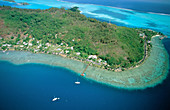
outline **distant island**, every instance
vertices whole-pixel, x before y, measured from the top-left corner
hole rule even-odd
[[[21,3],[17,3],[17,5],[29,5],[29,3],[23,2],[19,2]],[[16,1],[12,0],[2,0],[5,1],[12,2],[16,3]]]
[[[4,0],[2,1],[14,2],[16,1],[13,0]]]
[[[23,2],[19,2],[21,3],[17,3],[17,5],[31,5],[29,3]]]
[[[152,37],[156,35],[157,36],[163,36],[158,39],[161,39],[165,37],[162,33],[147,29],[135,28],[131,28],[119,26],[106,22],[102,22],[92,18],[88,18],[80,13],[80,9],[79,11],[77,6],[66,10],[63,8],[52,8],[43,10],[37,9],[24,9],[12,8],[8,6],[0,6],[0,44],[0,48],[3,52],[8,51],[28,51],[34,53],[43,53],[57,55],[71,59],[73,59],[96,68],[109,71],[118,73],[123,71],[127,71],[142,65],[151,53],[152,47]],[[93,73],[87,69],[88,73],[87,77],[91,78],[95,76],[89,76]],[[128,80],[130,83],[134,83],[135,79],[132,78]],[[160,70],[166,72],[166,67]],[[158,43],[160,47],[162,43]],[[101,78],[101,77],[97,79],[93,78],[93,79],[97,80]],[[115,79],[114,81],[120,82]],[[166,64],[168,62],[162,62]],[[109,82],[108,80],[104,83]],[[156,48],[153,50],[156,51]]]

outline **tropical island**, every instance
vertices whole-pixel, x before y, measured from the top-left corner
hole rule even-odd
[[[119,26],[106,22],[102,22],[92,18],[88,18],[81,14],[77,7],[74,7],[67,10],[63,8],[60,9],[56,8],[52,8],[44,10],[36,9],[23,9],[13,8],[6,6],[1,6],[0,9],[0,48],[3,52],[8,51],[28,51],[34,53],[41,53],[52,54],[56,56],[60,56],[68,58],[66,62],[70,59],[74,62],[75,60],[82,63],[79,66],[84,64],[91,65],[87,71],[87,77],[91,79],[111,85],[119,87],[136,88],[143,88],[152,86],[162,81],[166,77],[168,68],[168,56],[164,48],[161,44],[161,42],[159,39],[165,38],[162,33],[153,31],[148,29],[134,28],[130,28]],[[153,56],[149,57],[153,52],[153,51],[157,53],[157,58],[159,58],[158,52],[159,48],[153,47],[156,44],[161,47],[161,52],[163,59],[160,64],[162,68],[158,71],[163,73],[162,74],[156,75],[150,70],[147,70],[151,72],[147,74],[144,71],[143,76],[152,75],[152,76],[153,81],[148,83],[148,78],[144,79],[141,74],[140,77],[143,78],[142,80],[129,71],[135,71],[136,67],[141,68],[144,64],[146,59],[153,58]],[[69,68],[75,64],[71,64],[66,67],[80,73],[80,70]],[[159,38],[157,37],[150,39],[156,35],[163,35]],[[155,61],[151,61],[150,64],[151,64]],[[149,69],[153,70],[154,67]],[[155,44],[151,43],[155,41]],[[96,68],[94,72],[93,68]],[[57,64],[60,66],[62,64]]]

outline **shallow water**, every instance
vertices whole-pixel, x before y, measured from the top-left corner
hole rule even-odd
[[[86,73],[86,78],[94,80],[100,83],[102,83],[116,87],[120,88],[129,89],[143,89],[147,87],[153,87],[158,84],[162,82],[167,76],[168,71],[169,67],[169,63],[168,54],[162,43],[158,36],[151,39],[152,45],[152,51],[149,58],[146,59],[146,60],[140,67],[121,72],[116,72],[108,71],[98,68],[90,66],[88,66],[88,67],[85,73]],[[64,67],[73,71],[80,75],[86,67],[88,65],[81,62],[74,60],[55,55],[41,54],[43,53],[36,54],[29,52],[21,51],[23,52],[17,51],[9,51],[4,53],[0,50],[0,57],[1,61],[6,61],[13,62],[14,64],[35,63],[42,64],[46,64],[52,66],[59,66]]]
[[[129,91],[121,90],[109,87],[93,82],[83,79],[72,72],[63,68],[47,66],[47,65],[34,64],[14,65],[10,63],[6,62],[0,62],[0,68],[1,72],[0,77],[0,108],[2,110],[48,110],[56,109],[63,110],[73,109],[76,110],[102,110],[104,109],[108,110],[119,109],[125,110],[126,109],[137,110],[135,109],[142,110],[164,110],[169,107],[170,87],[170,78],[168,77],[164,82],[164,83],[153,88],[137,91]],[[56,102],[51,102],[54,96],[62,98]],[[75,85],[74,82],[78,80],[82,83],[79,85]]]
[[[161,0],[159,1],[161,2],[156,2],[160,0],[153,0],[151,1],[153,2],[149,2],[146,0],[135,0],[137,1],[133,0],[134,1],[130,0],[106,0],[108,1],[104,0],[63,0],[65,1],[79,3],[92,4],[101,5],[108,6],[117,7],[129,9],[141,12],[147,12],[162,13],[170,14],[170,1],[166,0],[166,2]]]

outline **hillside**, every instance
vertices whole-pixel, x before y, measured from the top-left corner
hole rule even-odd
[[[156,32],[145,29],[132,28],[117,26],[111,23],[101,22],[97,20],[92,18],[88,18],[80,13],[77,6],[67,10],[63,8],[60,9],[56,8],[52,8],[44,10],[36,9],[23,9],[13,8],[5,6],[0,6],[0,33],[1,39],[0,46],[2,50],[7,50],[12,48],[14,50],[20,50],[31,51],[37,53],[37,52],[53,54],[58,54],[65,55],[71,58],[73,57],[79,60],[84,60],[96,63],[99,67],[106,68],[112,68],[113,70],[117,68],[128,68],[137,64],[144,56],[144,46],[145,40],[150,42],[151,36],[158,34]],[[148,50],[152,46],[148,42]],[[3,46],[8,43],[9,45]]]

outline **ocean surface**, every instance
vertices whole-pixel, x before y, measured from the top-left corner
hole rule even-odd
[[[141,12],[148,12],[161,13],[170,14],[170,1],[166,0],[166,2],[164,2],[161,0],[151,0],[150,1],[149,3],[147,0],[106,0],[108,1],[104,0],[62,0],[60,1],[65,1],[77,3],[91,4],[102,5],[106,6],[117,7],[122,8],[129,9]],[[159,1],[161,2],[154,2],[154,1]],[[153,1],[153,2],[150,2],[152,1]]]
[[[78,76],[73,72],[69,70],[59,67],[53,67],[45,65],[39,64],[33,64],[15,65],[8,62],[0,61],[0,110],[71,110],[136,110],[169,110],[170,108],[169,101],[170,103],[170,77],[168,76],[166,80],[161,84],[153,88],[149,88],[144,90],[130,91],[119,89],[114,88],[99,84],[82,78]],[[47,9],[51,7],[62,7],[69,8],[74,6],[78,6],[84,15],[88,17],[92,17],[100,20],[114,23],[121,26],[136,27],[148,28],[159,31],[165,34],[170,37],[170,15],[164,15],[170,12],[163,9],[158,10],[160,9],[151,8],[147,9],[139,10],[137,4],[135,8],[135,3],[131,6],[127,4],[119,8],[107,7],[106,6],[117,6],[111,3],[111,0],[107,2],[103,0],[92,0],[94,1],[86,0],[88,1],[82,0],[81,2],[77,0],[66,0],[71,2],[65,2],[54,0],[14,0],[17,2],[27,2],[31,4],[27,6],[20,6],[15,3],[11,3],[0,0],[0,5],[4,5],[21,8],[36,9]],[[170,38],[164,40],[162,42],[170,55]],[[59,97],[61,99],[55,102],[50,101],[55,97]],[[79,85],[75,85],[74,82],[78,80],[82,83]],[[147,13],[149,12],[160,13],[165,13],[163,14],[159,14]],[[121,9],[120,8],[125,8],[132,9],[134,10]],[[72,2],[76,2],[78,3],[70,3]],[[105,6],[99,6],[104,4]]]

